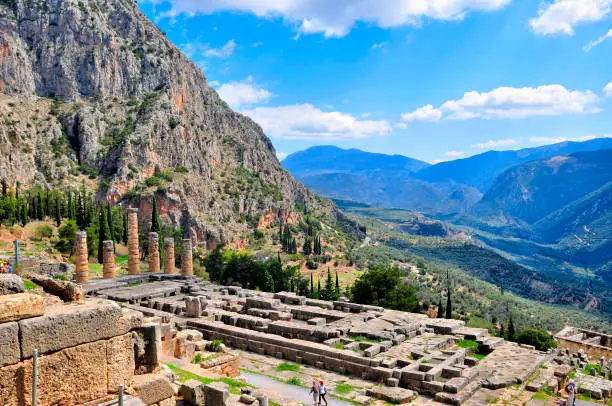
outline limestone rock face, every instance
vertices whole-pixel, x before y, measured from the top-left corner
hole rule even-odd
[[[209,248],[232,240],[260,221],[269,223],[277,219],[295,219],[295,201],[301,202],[312,212],[333,223],[339,214],[333,203],[318,198],[283,169],[277,159],[271,142],[255,122],[229,108],[209,86],[201,70],[166,39],[164,34],[141,13],[136,2],[120,0],[77,1],[65,0],[14,0],[0,3],[0,90],[6,96],[0,99],[0,174],[6,174],[8,182],[53,184],[63,181],[77,185],[83,173],[101,180],[97,198],[114,204],[126,200],[140,209],[140,216],[150,214],[152,197],[155,193],[161,216],[174,225],[193,229],[198,241],[206,242]],[[156,165],[167,174],[161,185],[145,186],[145,181],[153,176]]]

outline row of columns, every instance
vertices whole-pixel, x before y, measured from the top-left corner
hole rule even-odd
[[[140,274],[140,253],[138,243],[138,209],[128,208],[128,275]],[[89,278],[89,271],[87,241],[87,233],[82,231],[76,234],[76,279],[77,283],[87,282]],[[148,272],[160,273],[159,238],[159,234],[150,231],[148,241]],[[113,240],[103,241],[103,278],[108,279],[115,278],[115,254]],[[184,239],[182,243],[181,262],[181,275],[186,276],[193,276],[193,263],[191,239]],[[176,274],[174,263],[175,252],[173,238],[165,238],[163,242],[164,254],[164,274]]]

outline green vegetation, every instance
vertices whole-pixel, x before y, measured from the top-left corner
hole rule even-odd
[[[557,343],[553,336],[544,332],[538,330],[532,329],[527,329],[522,331],[516,335],[516,341],[519,343],[534,346],[537,350],[544,351],[553,348],[557,348]]]
[[[347,338],[351,339],[351,340],[359,342],[376,343],[380,342],[380,340],[371,339],[366,337],[355,335],[348,335]]]
[[[211,351],[216,352],[223,343],[223,341],[219,339],[216,339],[212,341],[210,345]]]
[[[461,348],[467,349],[471,349],[475,351],[478,349],[478,344],[476,341],[470,340],[459,340],[461,341],[456,341],[455,344]]]
[[[240,394],[240,388],[245,387],[255,387],[242,381],[230,378],[225,377],[219,378],[210,378],[204,377],[182,369],[170,363],[164,364],[167,366],[176,374],[178,381],[183,382],[188,381],[186,380],[194,379],[203,383],[208,384],[214,382],[221,382],[226,383],[230,387],[230,391],[235,394]]]
[[[191,363],[194,364],[199,364],[202,360],[202,355],[199,353],[198,353],[192,358]]]
[[[344,382],[340,382],[335,385],[335,388],[334,392],[340,395],[345,395],[349,393],[353,390],[358,390],[362,388],[355,386],[354,386]]]
[[[24,286],[25,290],[34,290],[38,288],[38,285],[37,285],[31,281],[26,279],[23,279]]]
[[[364,304],[380,306],[387,308],[392,309],[410,312],[418,312],[420,306],[416,296],[414,287],[405,282],[402,278],[402,273],[398,266],[374,266],[358,278],[351,290],[351,298],[354,302]]]
[[[301,366],[297,364],[285,363],[281,363],[276,367],[276,371],[278,372],[287,371],[291,371],[296,372],[300,370]]]
[[[597,371],[596,373],[597,375],[601,375],[601,371],[602,369],[601,365],[597,364],[587,364],[587,365],[584,369],[584,373],[588,375],[589,374],[591,373],[591,370],[595,370]]]
[[[297,377],[293,377],[286,380],[287,385],[288,384],[298,386],[302,386],[302,382]]]

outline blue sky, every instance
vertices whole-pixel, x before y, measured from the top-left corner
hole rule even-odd
[[[313,145],[334,145],[392,154],[397,153],[432,162],[473,155],[491,149],[515,149],[552,143],[562,140],[581,140],[612,135],[612,0],[345,0],[141,0],[140,9],[166,33],[167,37],[202,68],[208,81],[231,106],[256,120],[272,140],[280,157]]]

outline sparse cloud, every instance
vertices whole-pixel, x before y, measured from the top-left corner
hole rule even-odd
[[[245,80],[240,82],[236,81],[225,83],[218,87],[217,91],[221,98],[231,106],[232,108],[237,109],[241,107],[248,106],[268,101],[273,95],[271,92],[257,85],[251,75]]]
[[[282,152],[276,152],[277,159],[280,161],[284,160],[288,155],[288,153]]]
[[[407,129],[408,127],[409,126],[405,123],[403,122],[399,122],[395,124],[394,127],[400,129]]]
[[[438,109],[436,109],[431,105],[426,105],[414,111],[401,114],[402,120],[410,122],[413,121],[424,121],[435,122],[440,120],[442,116],[442,112]]]
[[[264,43],[260,41],[254,43],[253,42],[252,47],[257,48],[264,45]]]
[[[230,40],[225,44],[218,48],[211,47],[209,43],[205,45],[203,51],[204,56],[209,57],[223,58],[227,58],[231,56],[235,50],[236,44],[234,40]]]
[[[560,85],[545,85],[547,86],[517,88],[503,87],[497,88],[489,92],[482,93],[475,91],[465,93],[461,99],[448,101],[439,108],[446,114],[446,119],[455,120],[464,120],[477,118],[492,119],[515,119],[533,116],[546,116],[566,114],[583,114],[596,113],[600,111],[596,104],[601,100],[596,94],[590,91],[569,90]]]
[[[612,0],[554,0],[556,1],[544,3],[539,9],[537,17],[530,20],[530,25],[532,29],[536,34],[545,35],[559,34],[574,35],[574,27],[581,24],[597,22],[603,19],[611,10]]]
[[[605,34],[593,41],[583,47],[584,51],[588,52],[595,47],[599,45],[605,41],[611,38],[612,38],[612,29]]]
[[[323,111],[310,104],[293,105],[273,107],[258,107],[242,112],[261,125],[265,132],[273,138],[293,140],[302,139],[331,140],[356,139],[387,135],[391,131],[391,127],[386,121],[360,120],[349,114],[336,111],[329,112]]]
[[[366,113],[362,113],[361,116],[362,118],[366,118],[372,115],[371,114],[370,112],[364,112]]]
[[[208,84],[210,87],[217,87],[221,84],[217,81],[212,81],[208,82]]]
[[[481,143],[473,144],[472,143],[471,148],[480,149],[490,149],[495,148],[512,146],[517,144],[517,141],[513,139],[503,139],[501,140],[491,140]]]
[[[604,87],[603,91],[605,96],[608,97],[612,97],[612,82],[610,82]]]
[[[381,42],[373,44],[371,47],[371,49],[384,49],[388,43],[388,42],[384,41],[386,42]]]
[[[323,34],[326,38],[346,36],[359,21],[383,28],[398,27],[408,25],[419,26],[424,19],[447,21],[462,20],[472,12],[490,12],[498,10],[510,4],[512,0],[399,0],[391,1],[369,0],[343,1],[303,0],[211,0],[204,1],[194,0],[169,0],[172,9],[161,14],[161,17],[174,17],[178,15],[193,16],[199,14],[211,14],[221,11],[235,11],[248,12],[262,18],[281,18],[296,29],[298,38],[300,34]],[[144,0],[153,3],[159,0]]]
[[[448,158],[460,158],[465,156],[466,154],[465,152],[457,151],[448,151],[444,153],[444,156]]]
[[[612,138],[612,134],[606,134],[598,136],[592,135],[587,135],[575,137],[532,137],[528,140],[532,143],[545,145],[548,144],[552,144],[564,142],[583,142],[592,140],[600,138]]]

